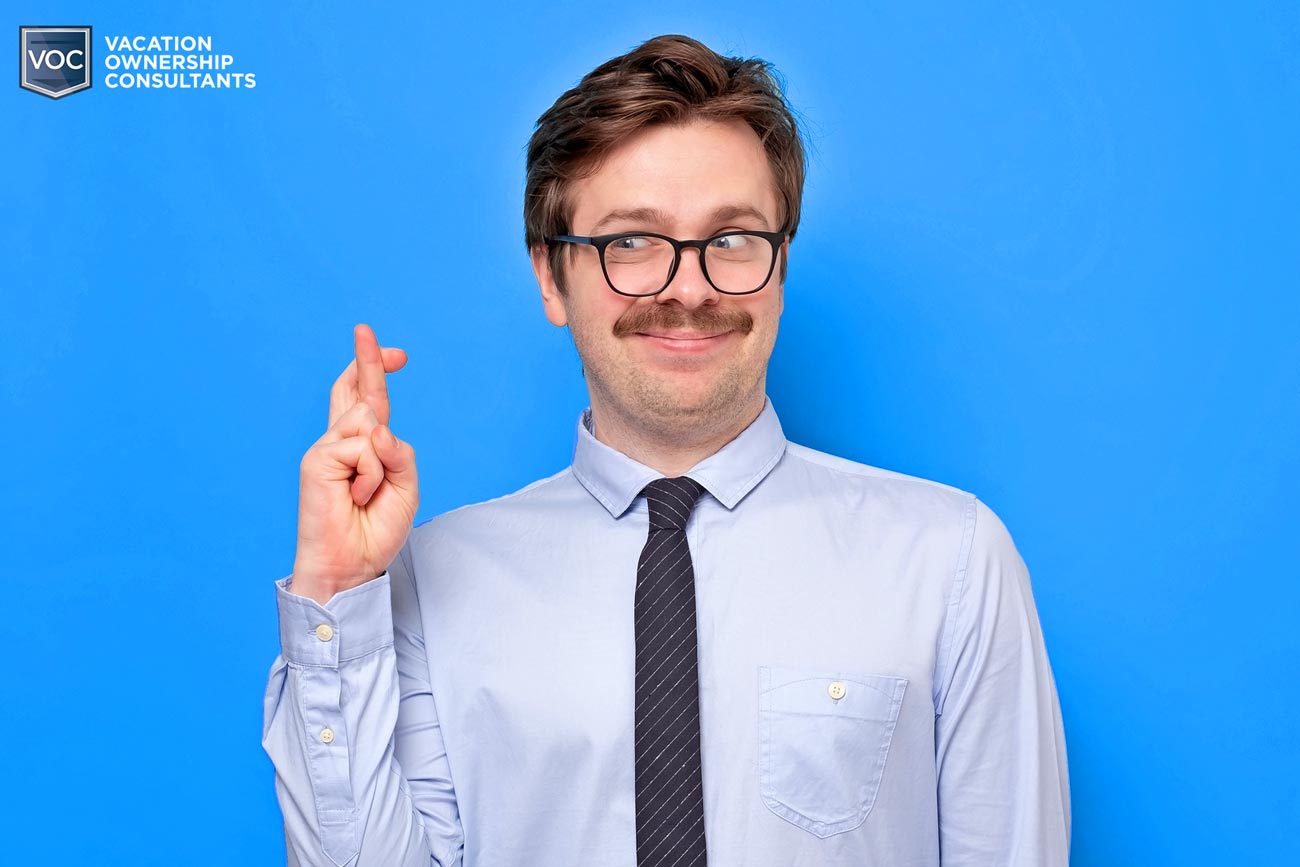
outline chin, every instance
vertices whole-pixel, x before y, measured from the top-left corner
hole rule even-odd
[[[649,401],[649,409],[662,417],[707,419],[715,416],[732,401],[715,388],[701,390],[683,389],[673,392],[662,401]]]

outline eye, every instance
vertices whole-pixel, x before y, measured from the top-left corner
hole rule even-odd
[[[737,251],[753,243],[754,239],[744,234],[729,234],[714,239],[711,244],[715,249],[730,251]]]
[[[647,249],[651,244],[654,239],[642,236],[631,236],[617,239],[610,243],[609,249],[622,252],[633,252]]]

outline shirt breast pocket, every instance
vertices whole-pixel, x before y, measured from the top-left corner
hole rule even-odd
[[[864,822],[875,801],[907,683],[903,677],[819,671],[760,665],[759,770],[761,796],[766,806],[779,816],[821,838],[855,829]]]

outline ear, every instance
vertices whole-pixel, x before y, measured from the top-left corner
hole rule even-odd
[[[537,244],[530,249],[530,257],[532,265],[540,290],[545,313],[549,321],[558,328],[567,325],[567,311],[564,304],[564,299],[557,287],[549,260],[549,248],[544,244]]]

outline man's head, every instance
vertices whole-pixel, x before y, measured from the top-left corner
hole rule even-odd
[[[781,210],[779,228],[794,238],[800,218],[806,160],[797,125],[771,66],[762,60],[720,56],[696,40],[678,34],[653,37],[632,51],[603,63],[564,94],[541,117],[528,145],[524,214],[526,246],[531,252],[549,236],[570,232],[573,213],[573,182],[596,171],[610,151],[647,127],[685,123],[693,119],[739,120],[749,124],[764,146]],[[549,249],[549,262],[561,293],[566,292],[564,244]],[[784,257],[778,279],[785,281]]]
[[[760,403],[782,306],[789,240],[797,231],[805,163],[797,126],[770,67],[762,61],[723,57],[683,36],[662,36],[600,66],[564,95],[541,117],[529,145],[525,205],[526,238],[550,322],[570,327],[592,394],[593,407],[665,434],[695,426],[712,426]],[[779,233],[772,274],[764,288],[751,294],[723,294],[704,277],[699,249],[684,248],[676,273],[660,294],[633,298],[612,290],[594,245],[546,242],[558,235],[584,236],[639,231],[659,233],[681,240],[703,239],[731,229]],[[686,343],[659,341],[645,334],[722,335]],[[708,262],[722,262],[731,239],[711,245]]]

